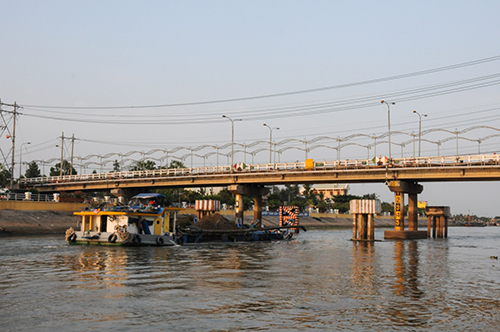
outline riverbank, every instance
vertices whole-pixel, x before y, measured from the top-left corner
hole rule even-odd
[[[74,216],[73,211],[55,210],[11,210],[5,209],[0,211],[0,235],[25,235],[48,234],[63,234],[70,227],[76,227],[81,217]],[[352,215],[341,215],[334,217],[323,216],[301,217],[299,220],[300,224],[307,228],[352,228]],[[393,227],[393,218],[381,216],[375,218],[375,227]],[[262,221],[265,226],[279,226],[279,217],[275,216],[265,216]],[[236,220],[231,211],[224,211],[224,217],[232,221]],[[192,219],[196,215],[189,213],[179,214],[179,218],[186,219],[184,218]],[[419,221],[421,229],[427,226],[427,219],[422,217]],[[246,220],[247,224],[252,218],[247,215]]]

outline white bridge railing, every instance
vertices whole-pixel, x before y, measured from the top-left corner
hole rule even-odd
[[[491,166],[500,165],[500,155],[494,154],[486,155],[474,155],[412,158],[393,158],[392,162],[384,163],[375,163],[370,159],[366,159],[326,161],[315,161],[312,168],[306,168],[304,162],[273,163],[246,165],[238,168],[229,166],[213,166],[188,168],[161,169],[87,174],[29,178],[20,179],[21,184],[28,185],[67,182],[96,181],[120,179],[126,179],[160,177],[181,177],[185,176],[219,174],[240,173],[249,173],[268,172],[318,170],[340,170],[393,168],[447,167],[460,165],[461,167],[468,166],[473,167],[490,165]]]

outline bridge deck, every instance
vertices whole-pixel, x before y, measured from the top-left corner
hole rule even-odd
[[[26,188],[35,187],[41,191],[72,190],[92,190],[122,188],[161,187],[186,187],[225,186],[233,184],[257,184],[264,185],[320,183],[359,183],[382,182],[390,180],[410,180],[419,182],[462,181],[493,181],[500,180],[500,155],[473,155],[438,157],[410,158],[395,158],[392,163],[377,165],[371,160],[316,161],[312,168],[306,169],[304,162],[263,164],[246,165],[245,169],[237,170],[229,166],[215,166],[188,168],[147,170],[59,176],[21,179],[20,184]]]

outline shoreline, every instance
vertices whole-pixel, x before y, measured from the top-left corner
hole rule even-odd
[[[72,215],[74,210],[69,211],[61,210],[14,210],[4,209],[0,211],[0,236],[33,235],[47,235],[64,234],[69,227],[75,227],[80,220],[80,217]],[[300,225],[310,229],[352,229],[352,215],[342,215],[342,217],[301,217],[299,220]],[[375,216],[375,228],[389,228],[393,227],[393,217],[385,216]],[[273,227],[279,225],[279,216],[264,216],[262,222],[264,225]],[[427,218],[419,218],[419,228],[426,229],[427,225]],[[193,218],[196,214],[188,213],[180,213],[178,219]],[[231,221],[235,221],[235,216],[230,214],[225,210],[223,216]],[[246,220],[247,224],[253,216],[253,212],[251,216],[247,216]]]

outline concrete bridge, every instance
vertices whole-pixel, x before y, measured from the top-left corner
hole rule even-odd
[[[310,161],[302,162],[225,166],[150,170],[33,178],[22,179],[20,185],[25,188],[35,188],[41,192],[70,191],[87,191],[106,190],[117,196],[130,196],[130,193],[150,188],[195,187],[217,187],[226,186],[236,197],[236,218],[243,218],[243,196],[253,196],[255,205],[254,220],[262,220],[262,196],[267,193],[266,185],[338,183],[385,183],[395,196],[395,231],[392,237],[403,238],[427,237],[427,232],[417,232],[417,196],[423,189],[422,182],[464,181],[500,181],[500,155],[487,155],[472,155],[437,157],[407,158],[396,158],[384,164],[376,163],[368,159],[362,160]],[[409,230],[405,231],[403,208],[404,208],[404,194],[408,194],[408,222]]]
[[[21,179],[20,186],[24,188],[35,188],[41,192],[68,191],[91,191],[99,190],[184,187],[210,187],[236,185],[259,185],[309,184],[332,183],[382,183],[394,180],[420,182],[466,181],[500,181],[500,155],[472,155],[437,157],[407,158],[395,158],[392,162],[377,166],[371,159],[358,160],[324,161],[315,161],[310,168],[303,162],[260,164],[248,165],[240,169],[229,166],[214,166],[190,168],[162,169],[59,176]]]

